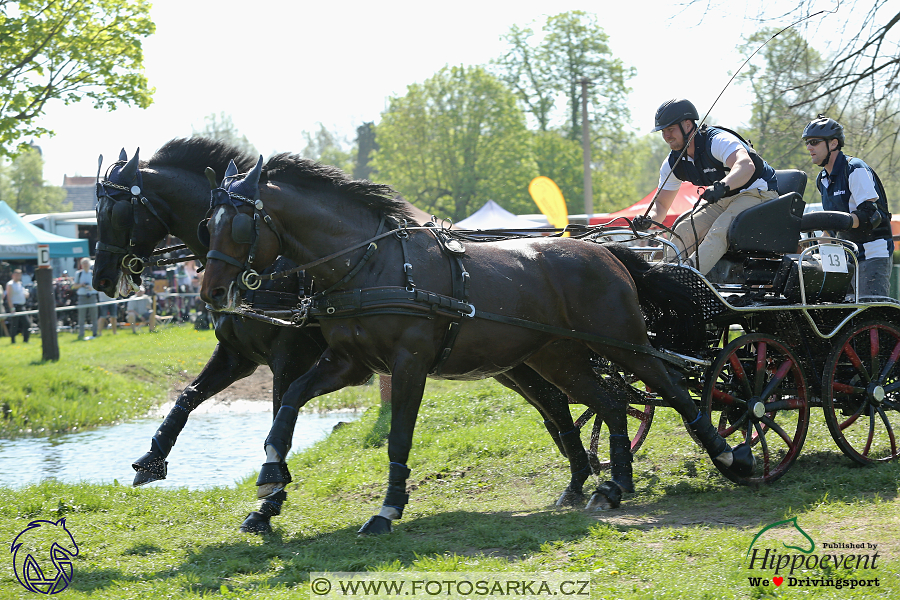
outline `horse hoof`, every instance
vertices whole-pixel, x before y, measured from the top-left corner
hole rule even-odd
[[[257,487],[257,499],[266,499],[284,490],[286,483],[277,482],[275,483],[271,483],[263,484]]]
[[[272,533],[272,529],[270,523],[270,518],[256,511],[252,511],[239,527],[239,531],[244,533],[267,534]]]
[[[747,443],[743,443],[732,449],[733,461],[729,469],[735,475],[742,478],[747,478],[752,476],[756,466],[751,447]]]
[[[391,521],[388,519],[379,515],[374,515],[358,530],[358,536],[377,535],[392,533],[392,528]]]
[[[167,471],[167,460],[151,451],[144,455],[132,464],[132,466],[136,473],[133,483],[135,487],[156,481],[166,479]]]
[[[556,507],[561,508],[576,508],[585,505],[586,497],[583,491],[573,491],[568,485],[556,503]]]
[[[614,509],[620,507],[622,496],[622,491],[620,487],[612,482],[606,482],[600,486],[592,495],[588,503],[585,508],[586,511],[604,511]]]

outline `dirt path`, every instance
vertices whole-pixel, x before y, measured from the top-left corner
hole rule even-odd
[[[252,375],[237,381],[221,392],[206,401],[192,412],[196,413],[211,412],[233,409],[240,405],[245,410],[252,404],[251,410],[271,410],[273,376],[268,366],[260,366]],[[181,376],[173,385],[169,392],[167,402],[160,406],[157,412],[163,415],[167,414],[184,388],[194,380],[195,374]]]

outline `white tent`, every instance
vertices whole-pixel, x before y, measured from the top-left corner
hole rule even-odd
[[[522,218],[506,210],[490,199],[483,207],[467,218],[455,224],[457,228],[474,230],[479,229],[483,230],[498,229],[528,229],[541,227],[546,225]]]

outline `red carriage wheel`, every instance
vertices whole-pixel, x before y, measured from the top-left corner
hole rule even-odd
[[[833,438],[842,452],[858,463],[865,464],[890,461],[898,457],[898,440],[890,419],[897,423],[897,412],[900,407],[900,367],[897,362],[900,355],[900,330],[893,325],[880,321],[870,321],[853,327],[838,339],[825,367],[823,387],[823,406],[826,422]]]
[[[631,440],[631,451],[634,455],[644,442],[649,432],[654,412],[654,406],[649,404],[642,406],[628,405],[627,412],[629,418],[629,431],[633,432]],[[610,468],[611,464],[609,457],[609,440],[604,437],[601,443],[601,433],[603,425],[603,419],[594,418],[591,430],[587,451],[592,470],[595,474]],[[575,422],[575,427],[583,431],[586,424],[596,415],[592,409],[587,409]]]
[[[717,461],[713,461],[717,468],[732,481],[746,485],[772,482],[785,474],[799,454],[807,434],[809,419],[808,390],[799,360],[786,345],[767,335],[756,333],[742,336],[729,343],[720,353],[711,367],[702,392],[702,405],[709,414],[714,425],[733,448],[741,443],[749,443],[756,459],[756,469],[750,477],[742,478],[729,473]]]

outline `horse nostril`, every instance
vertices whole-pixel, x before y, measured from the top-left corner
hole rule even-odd
[[[220,303],[224,301],[226,296],[226,291],[224,287],[218,287],[212,291],[210,296],[213,301],[217,303]]]

